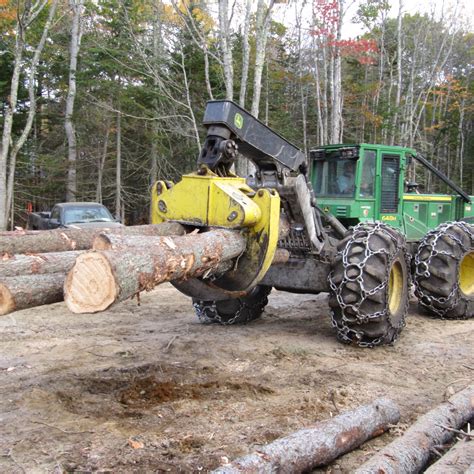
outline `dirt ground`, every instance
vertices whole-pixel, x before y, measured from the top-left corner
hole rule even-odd
[[[296,295],[273,291],[263,318],[248,325],[228,327],[198,324],[189,300],[168,284],[141,297],[141,307],[134,300],[123,303],[104,313],[93,315],[71,315],[63,303],[18,312],[0,318],[0,472],[62,472],[67,471],[136,472],[205,472],[220,465],[224,458],[233,459],[281,436],[381,396],[391,397],[400,405],[402,416],[399,426],[316,472],[349,472],[398,435],[420,415],[472,381],[474,361],[474,321],[441,321],[419,314],[416,305],[411,306],[407,326],[395,346],[372,349],[359,349],[337,342],[330,323],[326,295]]]

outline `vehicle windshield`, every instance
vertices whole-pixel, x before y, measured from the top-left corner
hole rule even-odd
[[[74,207],[66,209],[64,214],[65,218],[65,224],[83,223],[94,222],[110,222],[115,221],[111,215],[105,207]]]
[[[330,158],[325,160],[319,160],[315,161],[315,194],[321,196],[346,197],[354,197],[355,183],[356,160],[352,159]]]

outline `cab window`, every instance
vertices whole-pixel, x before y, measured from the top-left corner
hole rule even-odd
[[[345,197],[350,197],[354,195],[356,162],[354,159],[342,159],[338,158],[330,159],[324,160],[317,160],[315,164],[315,191],[316,195],[324,196]]]
[[[360,197],[370,198],[374,198],[375,179],[376,171],[376,150],[365,150],[362,162],[362,168],[360,185],[359,192]]]

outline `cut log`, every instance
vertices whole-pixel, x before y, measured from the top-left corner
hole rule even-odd
[[[286,437],[278,439],[247,456],[238,459],[217,469],[213,473],[225,474],[244,473],[263,473],[278,472],[279,474],[304,472],[315,467],[325,465],[344,453],[352,450],[371,438],[379,435],[388,429],[390,425],[397,423],[400,416],[398,408],[390,399],[383,398],[376,400],[372,403],[344,413],[331,419],[318,423],[311,427],[296,432]]]
[[[454,435],[453,431],[461,427],[474,417],[474,385],[470,385],[465,389],[452,396],[448,401],[438,406],[424,415],[411,426],[402,436],[385,447],[356,471],[357,474],[380,473],[388,474],[404,472],[417,473],[425,466],[432,454],[433,448],[438,445],[443,445],[452,439]]]
[[[91,248],[94,238],[101,233],[105,232],[110,233],[128,235],[145,235],[154,236],[177,235],[183,235],[185,231],[184,227],[177,223],[170,222],[154,225],[144,225],[138,226],[106,228],[59,229],[40,231],[24,231],[2,232],[0,235],[0,256],[5,255],[23,254],[32,252],[39,253],[58,252],[74,250],[87,250]]]
[[[4,278],[0,281],[0,315],[4,315],[14,311],[42,305],[58,302],[63,300],[63,287],[65,276],[62,272],[53,274],[32,275]]]
[[[92,243],[92,250],[111,250],[116,251],[123,250],[127,250],[134,247],[148,247],[156,244],[158,245],[162,244],[162,238],[158,236],[130,235],[116,234],[106,233],[102,233],[95,237]]]
[[[21,254],[11,256],[7,254],[0,259],[0,282],[5,278],[17,276],[52,273],[61,273],[64,275],[71,269],[77,257],[85,251],[69,251],[67,252],[54,252],[42,254],[27,255]]]
[[[161,283],[178,279],[200,276],[217,268],[219,264],[240,255],[246,248],[246,239],[237,232],[220,229],[200,234],[178,237],[162,237],[160,241],[146,247],[134,247],[127,250],[112,250],[88,252],[78,257],[75,264],[67,276],[64,289],[67,306],[73,313],[86,313],[103,311],[115,302],[123,301],[145,290],[149,290]]]
[[[468,441],[463,439],[459,441],[443,456],[426,470],[425,469],[425,474],[452,474],[465,473],[471,465],[474,469],[474,440],[470,440]]]

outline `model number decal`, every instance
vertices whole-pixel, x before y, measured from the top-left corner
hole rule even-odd
[[[383,215],[382,217],[382,221],[396,221],[397,219],[397,217],[393,215]]]

